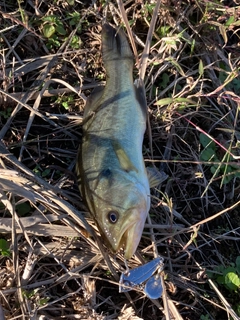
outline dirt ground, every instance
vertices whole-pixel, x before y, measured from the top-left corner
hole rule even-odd
[[[0,189],[0,319],[152,319],[219,320],[240,318],[240,199],[239,195],[240,91],[240,6],[237,1],[167,0],[90,1],[65,0],[45,1],[17,0],[0,2]],[[84,107],[88,96],[94,88],[105,84],[105,72],[101,55],[101,26],[106,22],[124,29],[127,35],[127,26],[131,32],[128,37],[134,44],[134,80],[143,75],[146,91],[149,119],[143,146],[143,154],[146,166],[154,166],[169,176],[158,188],[151,189],[151,207],[137,252],[128,262],[129,268],[133,269],[160,256],[164,258],[164,269],[161,274],[163,285],[163,296],[155,300],[148,298],[140,286],[125,294],[119,292],[119,277],[125,266],[122,250],[114,256],[104,244],[79,192],[75,167],[77,152],[82,136],[81,125]]]

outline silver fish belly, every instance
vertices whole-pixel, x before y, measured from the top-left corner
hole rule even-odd
[[[126,37],[122,30],[117,31],[109,25],[104,25],[102,32],[102,43],[103,61],[106,71],[106,86],[102,89],[95,90],[88,99],[84,112],[82,144],[79,149],[77,164],[77,172],[81,179],[80,189],[92,216],[97,224],[102,237],[108,247],[115,252],[124,246],[124,255],[127,260],[134,254],[141,238],[145,222],[150,206],[150,196],[149,183],[142,154],[142,146],[146,123],[147,111],[144,87],[136,88],[133,82],[133,56]]]

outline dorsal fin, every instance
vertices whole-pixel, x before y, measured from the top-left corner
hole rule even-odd
[[[134,83],[136,99],[137,99],[141,107],[143,113],[146,119],[147,119],[147,104],[146,97],[145,88],[144,84],[142,80],[139,79],[134,82]]]
[[[97,109],[100,105],[100,101],[104,91],[104,87],[100,86],[95,88],[94,89],[91,93],[87,100],[84,110],[84,118],[90,114],[92,112],[96,112]]]

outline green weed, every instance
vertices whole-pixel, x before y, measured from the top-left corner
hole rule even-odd
[[[235,263],[232,263],[228,266],[221,265],[216,267],[213,272],[207,272],[209,278],[213,280],[218,285],[223,286],[229,291],[229,295],[228,298],[231,302],[236,313],[240,316],[240,305],[239,301],[240,287],[240,257],[239,255],[236,259]]]
[[[209,278],[213,279],[217,284],[222,285],[231,292],[240,293],[240,257],[239,255],[236,259],[235,263],[233,263],[229,266],[226,266],[228,267],[222,265],[218,266],[214,269],[214,272],[208,272],[208,274]]]
[[[68,34],[67,30],[68,30],[58,16],[52,15],[51,16],[47,16],[43,18],[42,17],[43,25],[42,31],[44,36],[48,39],[47,42],[46,46],[50,49],[56,48],[60,47],[62,43],[67,40]],[[77,32],[81,32],[81,26],[82,25],[78,26],[80,17],[80,14],[76,12],[72,12],[74,13],[69,13],[67,16],[66,21],[68,21],[68,25],[70,29],[73,27],[77,27]],[[79,49],[81,43],[81,39],[78,35],[74,35],[71,39],[70,46],[73,49]]]
[[[23,296],[28,299],[33,299],[34,297],[37,301],[37,304],[40,306],[44,306],[48,302],[50,298],[49,297],[41,298],[38,296],[38,292],[37,290],[33,290],[29,291],[23,289],[22,292]]]
[[[71,13],[68,13],[67,16],[67,20],[69,20],[69,25],[72,26],[76,26],[78,25],[81,18],[81,16],[79,12],[75,12]],[[77,31],[80,32],[81,32],[82,28],[81,29],[81,24]]]
[[[0,239],[0,255],[7,257],[9,257],[11,254],[9,249],[9,245],[7,241],[4,239]]]
[[[223,70],[219,72],[219,79],[226,89],[227,90],[232,91],[236,94],[239,95],[240,93],[240,79],[238,75],[239,75],[239,68],[234,71],[231,72],[223,63],[220,63],[220,65],[222,69]]]
[[[53,15],[51,16],[47,16],[42,19],[44,23],[43,28],[43,33],[46,38],[50,38],[55,34],[62,35],[66,35],[66,31],[63,24],[59,18],[58,16]]]
[[[239,167],[232,162],[234,162],[234,158],[228,153],[227,152],[221,161],[217,155],[217,148],[216,143],[207,136],[201,132],[200,137],[200,142],[201,144],[204,148],[200,155],[200,161],[209,162],[210,168],[211,173],[215,176],[223,175],[222,184],[226,184],[230,182],[234,177],[240,177],[240,174]],[[231,162],[231,164],[225,164],[222,162]]]
[[[30,206],[29,202],[26,202],[18,204],[16,206],[16,212],[17,212],[19,216],[25,216],[29,214],[31,210],[31,206]]]
[[[5,109],[7,110],[0,111],[0,118],[1,116],[5,119],[7,119],[11,116],[12,110],[12,108],[8,107],[8,108]]]
[[[34,173],[38,176],[44,178],[48,176],[50,174],[51,170],[48,168],[47,168],[43,170],[38,164],[33,170]]]
[[[60,104],[66,109],[64,110],[69,110],[69,109],[72,103],[73,105],[74,101],[74,97],[73,95],[70,95],[66,96],[62,96],[57,98],[55,102]]]
[[[49,16],[47,16],[43,18],[42,17],[43,25],[43,33],[46,38],[48,38],[48,41],[46,45],[49,49],[52,49],[54,47],[60,47],[61,43],[59,39],[59,36],[65,36],[67,33],[61,20],[57,16],[53,15]]]

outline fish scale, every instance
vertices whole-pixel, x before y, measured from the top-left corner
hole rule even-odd
[[[106,72],[106,87],[94,91],[88,99],[84,110],[83,129],[83,137],[78,153],[77,172],[81,179],[80,190],[91,214],[95,221],[107,247],[116,252],[123,247],[125,259],[129,259],[135,252],[140,240],[150,205],[150,198],[149,183],[142,153],[143,138],[146,127],[146,121],[147,111],[144,86],[136,87],[133,83],[133,56],[126,37],[122,30],[117,31],[107,23],[102,30],[102,41],[103,61]]]

